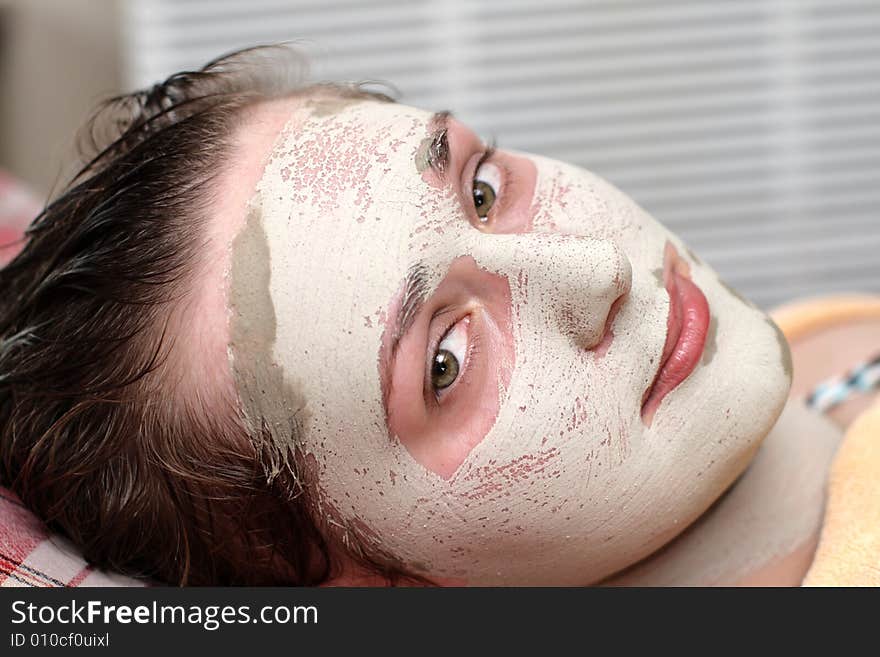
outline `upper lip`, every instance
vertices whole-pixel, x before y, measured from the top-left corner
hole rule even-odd
[[[695,367],[704,348],[709,322],[709,310],[707,301],[701,290],[690,278],[690,268],[671,243],[667,242],[664,255],[664,284],[670,299],[666,339],[656,372],[651,384],[644,393],[641,410],[642,419],[646,425],[650,425],[654,415],[663,398],[689,375]]]

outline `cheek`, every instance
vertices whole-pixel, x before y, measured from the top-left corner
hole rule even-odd
[[[532,453],[521,454],[498,464],[487,465],[471,470],[457,482],[457,488],[462,489],[458,496],[466,506],[469,502],[484,503],[492,502],[497,504],[510,497],[511,491],[519,490],[531,485],[539,484],[538,488],[552,486],[551,481],[559,478],[562,466],[560,448],[547,446],[545,442],[545,448]],[[524,507],[533,506],[541,507],[547,504],[551,496],[544,497],[539,494],[533,498],[519,500],[516,505],[518,514],[526,516]],[[499,510],[503,513],[511,512],[510,506],[502,506]],[[512,530],[522,530],[522,525],[514,524]],[[521,516],[510,513],[510,519],[516,518],[522,520]],[[505,525],[509,520],[505,519],[500,524]]]
[[[537,177],[534,199],[531,209],[533,229],[538,232],[551,232],[592,237],[602,239],[621,240],[628,232],[641,230],[643,212],[634,201],[608,182],[588,171],[542,158],[537,160]]]
[[[560,167],[541,162],[536,168],[536,188],[531,209],[532,223],[532,228],[537,231],[555,232],[564,233],[576,232],[568,213],[572,207],[573,193],[572,176]],[[577,199],[575,205],[582,203],[584,199]]]
[[[505,170],[505,186],[502,190],[500,213],[498,218],[488,231],[495,234],[516,234],[532,232],[535,227],[536,184],[538,176],[536,164],[529,158],[506,152],[500,160],[501,164]]]

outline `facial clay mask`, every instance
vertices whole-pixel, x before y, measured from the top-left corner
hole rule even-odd
[[[296,444],[310,464],[321,518],[331,536],[397,558],[405,568],[428,576],[462,578],[471,584],[589,584],[643,557],[683,530],[739,475],[782,409],[789,384],[784,348],[765,316],[730,293],[708,267],[689,256],[683,244],[620,192],[587,171],[538,157],[499,152],[482,163],[480,142],[457,122],[438,134],[438,118],[414,108],[369,101],[343,105],[335,112],[319,112],[303,100],[281,133],[257,188],[245,231],[262,246],[235,242],[231,285],[233,366],[237,380],[244,410],[251,422],[267,421],[286,448]],[[247,301],[266,266],[272,311]],[[445,167],[432,166],[446,147],[451,155]],[[653,392],[650,418],[642,407]]]

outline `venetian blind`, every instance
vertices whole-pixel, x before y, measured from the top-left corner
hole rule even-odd
[[[128,80],[133,87],[153,82],[178,69],[196,66],[224,51],[257,43],[296,39],[311,54],[313,79],[390,80],[406,102],[432,109],[452,109],[484,135],[495,135],[501,145],[564,159],[592,169],[618,185],[683,238],[732,284],[763,306],[834,291],[880,291],[880,3],[874,1],[742,0],[733,2],[604,0],[375,0],[130,0],[124,7]]]

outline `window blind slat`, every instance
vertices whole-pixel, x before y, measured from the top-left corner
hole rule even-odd
[[[494,135],[502,146],[541,153],[587,166],[614,182],[683,237],[730,282],[764,306],[801,296],[839,290],[880,292],[880,216],[880,39],[880,3],[857,0],[745,0],[733,3],[634,0],[422,0],[130,0],[123,32],[130,85],[146,85],[178,69],[195,67],[222,52],[258,42],[303,39],[315,78],[388,80],[396,85],[410,104],[452,110],[484,136]]]

